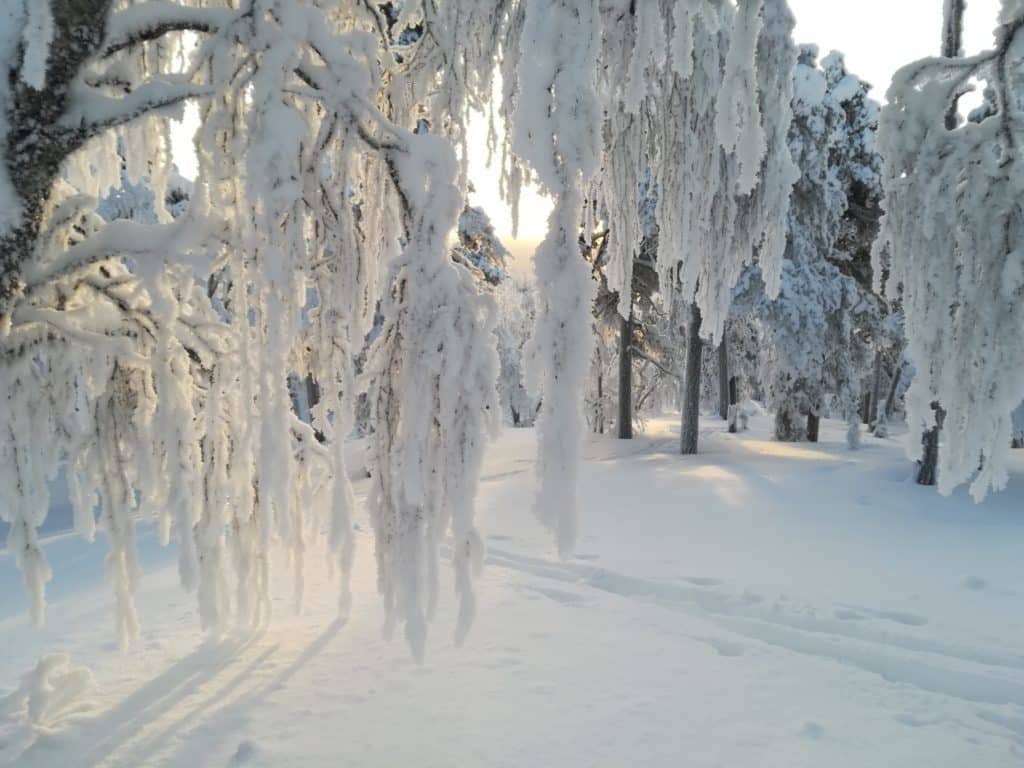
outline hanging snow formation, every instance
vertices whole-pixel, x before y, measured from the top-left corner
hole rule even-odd
[[[794,21],[785,0],[741,3],[738,9],[727,3],[687,2],[676,4],[672,22],[671,59],[663,86],[656,138],[659,242],[658,265],[660,288],[667,302],[697,302],[702,319],[701,334],[717,346],[722,336],[733,288],[743,268],[756,259],[765,275],[770,296],[778,292],[778,277],[785,244],[785,224],[790,191],[798,176],[785,140],[791,118],[792,73],[797,53],[790,37]]]
[[[555,199],[547,236],[538,248],[534,260],[537,288],[536,325],[529,352],[531,385],[543,395],[543,406],[537,422],[539,478],[535,509],[540,519],[554,532],[559,551],[564,557],[572,553],[577,532],[576,483],[585,425],[581,398],[591,351],[590,307],[593,300],[593,284],[578,243],[583,210],[583,185],[598,168],[600,111],[594,84],[600,28],[597,0],[558,0],[554,3],[528,0],[520,45],[519,92],[513,124],[512,149],[535,169],[538,183]]]
[[[1024,382],[1018,374],[1024,365],[1024,341],[1019,316],[1024,284],[1024,220],[1021,215],[1021,151],[1024,135],[1020,120],[1022,75],[1021,30],[1024,25],[1024,2],[1003,0],[995,49],[969,58],[919,60],[896,74],[880,117],[879,148],[884,160],[885,213],[874,253],[874,274],[889,296],[901,298],[906,317],[907,353],[917,372],[906,396],[910,451],[919,450],[921,433],[934,425],[933,401],[946,411],[938,470],[939,491],[947,494],[969,480],[972,495],[980,501],[990,489],[1003,489],[1008,479],[1006,460],[1012,433],[1012,412],[1024,397]],[[974,78],[988,83],[995,101],[992,108],[950,130],[945,124],[947,112]]]
[[[343,456],[357,394],[366,389],[374,411],[372,503],[380,586],[390,627],[400,622],[417,656],[438,596],[440,541],[451,537],[461,639],[474,616],[472,580],[484,554],[472,513],[482,447],[498,416],[493,301],[477,295],[469,271],[451,261],[449,237],[464,203],[467,109],[489,105],[496,67],[501,66],[503,98],[496,112],[507,128],[500,151],[505,192],[514,203],[523,182],[534,177],[557,201],[536,260],[538,292],[530,368],[542,399],[538,510],[566,555],[576,536],[575,480],[584,421],[580,407],[589,360],[592,283],[578,242],[585,195],[603,160],[613,175],[601,183],[608,209],[637,196],[634,181],[656,165],[669,237],[665,270],[681,277],[673,292],[697,296],[716,335],[738,267],[757,255],[769,272],[777,254],[769,216],[785,212],[789,161],[782,138],[788,121],[791,19],[783,1],[644,3],[620,36],[612,27],[626,3],[591,0],[453,0],[383,4],[350,0],[243,0],[235,9],[204,0],[95,0],[87,14],[80,3],[0,0],[0,224],[0,484],[15,490],[0,507],[39,622],[50,570],[36,533],[47,512],[49,481],[66,471],[80,534],[106,536],[120,639],[129,643],[139,630],[132,597],[139,577],[134,530],[140,513],[178,541],[181,584],[196,591],[202,624],[213,631],[267,620],[271,547],[283,544],[301,601],[303,562],[323,531],[341,575],[340,608],[348,611],[354,501]],[[189,99],[199,104],[198,174],[185,210],[167,210],[173,176],[167,119]],[[95,202],[122,184],[121,156],[127,182],[152,188],[152,219],[103,221]],[[307,424],[292,409],[288,377],[308,375],[320,391]],[[623,218],[619,278],[627,286],[639,228]],[[383,320],[360,380],[354,366],[379,306]],[[617,105],[605,126],[597,72]],[[699,174],[715,170],[709,194],[699,193]],[[725,213],[713,229],[701,229],[702,216]],[[736,238],[714,238],[736,222]]]

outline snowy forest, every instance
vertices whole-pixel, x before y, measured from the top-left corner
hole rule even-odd
[[[1013,766],[1024,760],[1024,294],[1024,0],[922,0],[856,5],[830,0],[0,0],[0,353],[0,709],[0,764],[22,766]]]

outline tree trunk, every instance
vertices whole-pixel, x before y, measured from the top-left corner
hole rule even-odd
[[[698,451],[698,438],[702,349],[703,343],[700,337],[701,314],[695,302],[691,305],[690,318],[687,330],[686,360],[683,386],[684,386],[682,409],[681,442],[681,454],[686,455],[695,455]]]
[[[814,412],[808,412],[806,426],[806,434],[808,442],[816,443],[819,441],[820,421],[820,416]]]
[[[800,412],[797,410],[791,410],[785,407],[781,407],[776,410],[774,422],[774,435],[776,440],[780,442],[799,442],[805,438],[804,432],[800,425]]]
[[[877,423],[879,412],[879,401],[881,396],[882,386],[882,355],[879,350],[875,356],[871,390],[870,395],[869,418],[868,423],[873,426]]]
[[[307,374],[305,380],[307,399],[310,409],[316,406],[320,400],[320,388],[319,386],[311,374]]]
[[[943,26],[942,51],[942,56],[946,58],[957,58],[961,56],[963,29],[963,21],[966,4],[966,0],[944,0],[945,14]]]
[[[1024,449],[1024,402],[1012,412],[1011,418],[1012,422],[1011,441],[1011,449]]]
[[[629,319],[620,317],[619,361],[618,378],[618,439],[633,439],[632,377],[632,354],[633,328],[632,312]]]
[[[737,433],[738,405],[738,393],[737,378],[734,376],[729,379],[728,386],[729,394],[728,423],[728,429],[729,433]]]
[[[22,272],[26,264],[34,257],[46,205],[65,160],[91,137],[87,127],[66,119],[72,100],[72,87],[79,75],[98,52],[104,38],[112,0],[52,0],[51,4],[52,38],[46,63],[45,88],[37,90],[15,76],[11,78],[6,118],[5,149],[11,185],[20,200],[20,217],[9,227],[0,228],[0,326],[24,287]],[[4,25],[12,23],[5,17]]]
[[[724,336],[718,348],[718,367],[719,389],[719,412],[720,416],[723,420],[727,420],[729,407],[731,403],[730,394],[730,384],[727,343]]]
[[[898,389],[902,377],[905,364],[905,358],[901,355],[893,374],[885,404],[883,413],[887,422],[893,416]]]
[[[933,402],[932,407],[935,414],[936,426],[928,430],[922,437],[922,457],[918,464],[917,484],[934,486],[937,482],[937,469],[940,435],[945,413],[939,402]],[[946,58],[959,58],[961,51],[963,27],[963,17],[967,0],[946,0],[943,28],[942,55]],[[957,122],[957,103],[955,99],[948,107],[945,118],[945,125],[948,130],[956,129]]]
[[[937,481],[937,466],[939,450],[939,440],[945,413],[938,402],[933,402],[932,407],[935,414],[936,426],[926,431],[922,437],[922,457],[918,464],[918,470],[916,482],[921,485],[935,485]]]

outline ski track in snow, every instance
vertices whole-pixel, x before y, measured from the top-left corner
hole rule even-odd
[[[891,682],[911,684],[921,689],[980,703],[1024,705],[1024,657],[980,648],[956,646],[921,638],[893,634],[883,627],[874,629],[792,612],[777,601],[767,608],[762,597],[748,591],[737,597],[717,590],[697,590],[676,584],[642,579],[580,564],[553,562],[518,556],[491,547],[487,563],[550,580],[605,592],[624,598],[648,600],[668,608],[711,619],[722,628],[742,637],[793,652],[827,658],[876,674]],[[586,597],[583,593],[542,587],[531,588],[565,605],[586,605]],[[896,612],[870,611],[876,618],[902,625],[920,626],[927,621]],[[715,643],[731,644],[728,639],[713,639]],[[917,655],[925,655],[930,661],[918,660]]]

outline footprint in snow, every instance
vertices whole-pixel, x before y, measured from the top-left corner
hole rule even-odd
[[[988,588],[988,581],[978,576],[967,576],[962,583],[962,586],[973,591],[982,591]]]
[[[233,768],[254,767],[260,765],[260,751],[256,745],[250,740],[243,740],[239,744],[234,754],[231,758],[228,764],[228,768]]]
[[[844,621],[854,621],[863,620],[865,616],[855,611],[847,609],[837,609],[834,613],[837,618]]]
[[[921,716],[910,713],[902,713],[894,715],[894,719],[906,726],[917,728],[935,725],[943,721],[943,717],[936,715]]]
[[[821,724],[811,721],[806,721],[800,729],[800,734],[806,738],[813,740],[818,740],[822,738],[825,732],[824,728]]]
[[[918,615],[907,612],[897,611],[876,611],[872,614],[878,618],[888,620],[908,626],[923,626],[928,624],[928,619]]]
[[[737,657],[743,655],[745,648],[742,644],[719,638],[695,638],[710,645],[720,656],[727,657]]]
[[[579,594],[553,588],[529,585],[524,587],[527,591],[535,593],[566,606],[579,606],[584,604],[585,600],[583,596]]]
[[[709,587],[720,586],[724,582],[720,579],[709,577],[683,577],[683,581],[687,582],[696,586]]]
[[[917,627],[926,625],[930,622],[926,617],[903,611],[877,610],[854,606],[842,606],[834,610],[836,617],[844,621],[861,620],[867,618],[872,618],[892,621],[907,626],[913,626]]]

